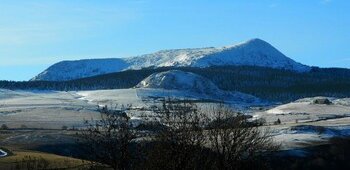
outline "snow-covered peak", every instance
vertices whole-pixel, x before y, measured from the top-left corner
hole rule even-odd
[[[261,39],[257,38],[254,38],[246,41],[231,45],[226,46],[222,47],[227,49],[228,48],[229,48],[241,46],[248,44],[256,44],[254,45],[261,44],[266,44],[267,42]]]
[[[293,60],[287,57],[267,42],[260,39],[254,39],[234,45],[217,48],[212,47],[204,48],[175,49],[171,50],[163,50],[149,54],[126,58],[104,59],[97,59],[60,62],[52,66],[31,80],[46,80],[57,81],[68,80],[86,77],[131,69],[139,69],[149,67],[164,67],[169,66],[178,67],[182,66],[193,67],[205,67],[231,65],[240,65],[257,66],[291,70],[299,72],[309,71],[310,67],[296,62]]]
[[[218,52],[207,55],[198,59],[193,65],[197,67],[206,67],[216,65],[242,65],[257,66],[274,68],[290,70],[301,72],[309,71],[311,67],[296,62],[293,60],[287,57],[271,45],[268,43],[260,39],[254,39],[229,47],[223,48]]]

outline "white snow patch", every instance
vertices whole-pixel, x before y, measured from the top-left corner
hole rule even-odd
[[[345,114],[350,114],[350,105],[348,106],[345,105],[340,102],[327,105],[328,104],[314,104],[312,103],[313,99],[309,101],[305,99],[303,100],[298,100],[298,101],[282,105],[276,107],[267,111],[266,112],[266,113],[271,114],[283,114],[296,113],[317,114],[340,114],[338,115]],[[341,101],[343,100],[339,100],[337,101]],[[306,98],[309,99],[311,98]]]
[[[0,149],[0,157],[4,157],[8,155],[7,152],[4,151]]]

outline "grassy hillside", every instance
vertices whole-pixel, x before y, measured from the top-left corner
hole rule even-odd
[[[78,159],[51,154],[33,151],[23,150],[14,150],[10,155],[6,157],[0,158],[0,169],[28,169],[28,167],[32,167],[34,169],[84,169],[89,163],[89,162]]]

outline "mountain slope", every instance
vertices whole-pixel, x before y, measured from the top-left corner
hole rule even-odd
[[[47,69],[38,75],[31,79],[31,81],[45,80],[46,81],[57,81],[70,80],[98,75],[116,72],[120,71],[127,68],[128,64],[122,59],[114,58],[116,59],[91,59],[71,61],[63,61],[55,64],[51,66]]]
[[[223,101],[231,103],[249,104],[262,104],[261,100],[251,95],[246,94],[232,91],[233,92],[224,91],[218,88],[213,82],[206,78],[196,74],[190,72],[186,72],[178,70],[170,70],[165,72],[155,73],[149,76],[143,80],[135,87],[139,89],[139,96],[143,97],[147,96],[148,97],[169,97],[168,95],[170,94],[179,98],[191,98],[190,96],[197,98],[207,99],[219,101]],[[164,93],[167,89],[169,93]]]
[[[176,70],[171,70],[169,71],[161,72],[159,73],[155,73],[149,76],[140,82],[136,87],[139,88],[158,88],[171,90],[175,89],[176,90],[184,90],[205,94],[214,94],[220,91],[214,83],[213,83],[208,79],[193,73]]]
[[[206,48],[182,49],[168,50],[164,50],[149,54],[129,58],[111,59],[96,59],[72,61],[65,61],[55,64],[31,80],[45,80],[56,81],[69,80],[115,72],[131,69],[139,69],[149,67],[163,67],[172,66],[177,67],[181,66],[200,67],[220,66],[229,65],[239,65],[258,66],[282,69],[291,70],[298,72],[306,72],[310,70],[310,67],[298,63],[287,57],[267,42],[259,39],[253,39],[246,42],[232,46],[217,48],[212,47]]]
[[[242,65],[257,66],[293,70],[299,72],[309,71],[310,67],[304,65],[296,62],[293,60],[287,57],[267,42],[259,39],[252,39],[252,40],[232,46],[217,48],[206,48],[188,49],[166,50],[160,51],[152,54],[148,54],[126,59],[130,66],[131,69],[137,69],[154,66],[156,67],[179,66],[204,67],[228,65]]]
[[[199,58],[196,62],[191,65],[193,66],[202,67],[206,67],[216,65],[245,65],[266,67],[275,68],[281,69],[292,70],[299,72],[305,72],[310,70],[309,67],[296,62],[293,60],[287,57],[271,45],[263,40],[258,39],[254,39],[241,44],[230,47],[223,48],[220,52],[213,53],[208,55],[204,57]]]

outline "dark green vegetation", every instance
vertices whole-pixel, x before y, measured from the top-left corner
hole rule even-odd
[[[45,90],[57,90],[61,91],[76,90],[116,89],[127,88],[132,88],[145,78],[153,73],[175,69],[192,72],[201,75],[210,79],[221,89],[231,91],[238,91],[254,95],[261,98],[273,101],[279,101],[286,102],[305,97],[319,96],[350,97],[350,70],[337,68],[312,68],[311,72],[303,73],[298,73],[290,71],[260,67],[244,66],[225,66],[223,67],[195,68],[182,67],[178,68],[165,67],[167,68],[150,68],[139,70],[131,70],[97,76],[75,80],[59,82],[50,82],[44,81],[24,82],[0,81],[0,88],[11,89],[19,89],[26,90],[30,89]]]

